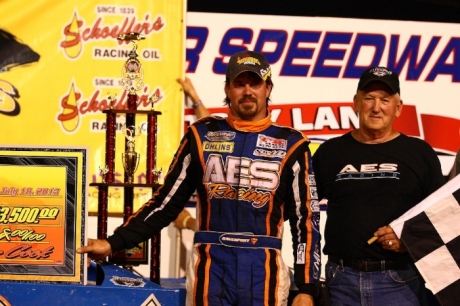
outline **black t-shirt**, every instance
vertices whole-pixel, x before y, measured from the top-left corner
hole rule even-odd
[[[398,260],[407,259],[407,252],[403,254],[384,250],[378,242],[368,246],[367,242],[378,228],[388,224],[417,204],[445,183],[438,157],[432,148],[422,140],[402,134],[391,141],[379,144],[366,144],[359,142],[352,137],[351,132],[342,136],[328,140],[321,145],[313,156],[313,166],[315,173],[319,199],[328,198],[324,253],[346,259],[377,259]]]

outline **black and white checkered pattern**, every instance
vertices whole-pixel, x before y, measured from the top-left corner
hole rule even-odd
[[[412,257],[416,266],[426,282],[427,286],[437,297],[442,306],[460,305],[460,185],[460,174],[435,192],[404,215],[390,223],[397,236],[403,241]]]

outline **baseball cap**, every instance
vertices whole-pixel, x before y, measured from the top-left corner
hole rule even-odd
[[[243,51],[234,54],[231,56],[227,66],[226,73],[226,78],[228,82],[234,79],[240,74],[247,71],[256,73],[262,79],[265,81],[271,74],[271,69],[264,55],[260,53],[253,51]]]
[[[364,71],[361,75],[358,85],[358,91],[363,89],[372,82],[378,81],[384,83],[395,93],[401,94],[400,93],[399,79],[397,73],[394,72],[385,67],[373,67]]]

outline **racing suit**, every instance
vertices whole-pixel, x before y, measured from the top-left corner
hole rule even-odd
[[[281,242],[284,221],[289,220],[291,228],[294,258],[294,280],[300,292],[313,294],[313,286],[320,276],[320,251],[319,210],[308,142],[303,134],[288,127],[282,127],[271,122],[269,114],[264,120],[253,122],[238,120],[229,114],[228,118],[212,117],[203,118],[192,125],[182,140],[166,176],[164,184],[156,191],[152,199],[145,204],[108,238],[113,251],[134,247],[138,243],[146,240],[166,226],[176,218],[195,189],[199,198],[197,209],[198,230],[195,234],[192,256],[187,269],[187,305],[286,305],[291,281],[289,270],[281,258]]]

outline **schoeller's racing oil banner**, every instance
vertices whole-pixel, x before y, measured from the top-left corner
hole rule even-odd
[[[165,173],[178,146],[183,129],[183,94],[176,78],[183,77],[185,50],[185,3],[181,0],[159,0],[145,1],[108,0],[52,1],[0,0],[0,141],[1,145],[42,146],[73,146],[89,148],[88,183],[101,182],[100,169],[105,167],[105,132],[106,116],[102,111],[110,107],[109,96],[116,100],[115,108],[126,108],[127,93],[121,86],[122,68],[133,47],[131,43],[117,40],[118,35],[130,32],[144,34],[145,39],[138,41],[137,55],[144,72],[143,87],[136,92],[139,99],[138,110],[151,110],[148,98],[154,96],[158,98],[153,108],[162,113],[158,118],[157,165]],[[134,176],[134,183],[145,183],[146,132],[147,120],[146,115],[136,117],[136,124],[141,130],[141,135],[135,139],[135,151],[141,154],[140,164]],[[120,154],[125,151],[122,128],[126,117],[120,114],[117,118],[115,182],[123,182],[124,172]],[[109,188],[109,212],[121,213],[123,209],[123,189]],[[151,189],[135,188],[135,209],[150,198]],[[97,212],[97,187],[89,187],[88,192],[89,212]]]

